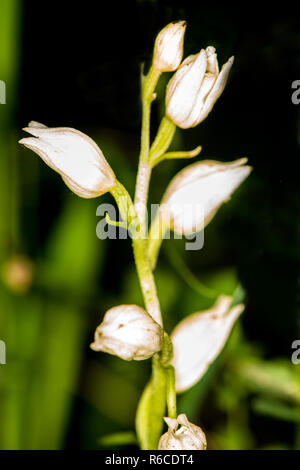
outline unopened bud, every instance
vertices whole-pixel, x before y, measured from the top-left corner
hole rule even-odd
[[[91,348],[95,351],[102,351],[119,357],[125,360],[143,360],[151,357],[162,348],[163,334],[163,330],[144,309],[136,305],[122,305],[112,308],[106,312],[103,321],[96,329],[94,343],[91,344]]]
[[[37,153],[45,162],[49,166],[54,170],[59,173],[64,181],[71,190],[79,196],[85,198],[91,198],[99,196],[110,190],[116,183],[116,178],[111,168],[107,162],[102,152],[93,140],[83,133],[75,129],[62,127],[54,128],[49,128],[39,123],[33,121],[24,130],[35,137],[22,138],[19,142]]]
[[[189,422],[185,414],[179,414],[177,419],[167,418],[163,418],[168,426],[168,431],[161,436],[158,447],[159,450],[205,450],[207,446],[206,436],[205,435],[201,428]],[[182,426],[178,429],[178,425]]]
[[[154,48],[153,63],[154,68],[160,72],[173,71],[177,69],[182,59],[184,35],[186,27],[186,21],[179,21],[171,23],[161,30],[156,39]]]
[[[233,57],[231,57],[219,72],[217,57],[214,48],[210,46],[205,49],[207,50],[202,49],[199,53],[188,57],[184,60],[170,81],[167,87],[166,98],[166,112],[168,117],[178,126],[185,129],[196,126],[206,118],[215,103],[223,91],[225,87],[233,61]]]

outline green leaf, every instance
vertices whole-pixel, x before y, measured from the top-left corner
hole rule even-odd
[[[101,266],[101,256],[104,250],[104,241],[97,239],[95,232],[97,220],[96,215],[96,207],[93,201],[81,200],[70,195],[62,213],[59,218],[49,238],[46,256],[40,266],[39,276],[42,283],[53,288],[61,292],[68,291],[74,293],[82,294],[89,290],[91,282],[99,266]],[[99,257],[95,256],[96,252]]]
[[[157,359],[153,357],[153,373],[151,381],[145,387],[138,406],[136,418],[136,428],[138,439],[141,449],[146,450],[156,450],[158,446],[158,442],[163,430],[163,416],[165,415],[166,399],[166,376],[164,368],[161,367]]]
[[[289,361],[283,360],[265,361],[250,357],[251,358],[236,359],[234,366],[235,371],[245,383],[249,389],[255,392],[263,391],[290,401],[295,403],[300,404],[300,382],[294,367]]]
[[[269,397],[258,397],[257,399],[253,400],[252,404],[254,411],[258,414],[268,416],[277,419],[289,422],[300,423],[300,407],[290,406],[279,400]]]

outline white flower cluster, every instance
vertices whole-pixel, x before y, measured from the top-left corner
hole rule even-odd
[[[167,86],[166,99],[166,114],[176,125],[184,129],[193,127],[197,125],[205,119],[224,90],[234,58],[233,56],[224,64],[220,72],[215,48],[211,46],[201,50],[198,54],[190,55],[180,64],[183,53],[183,40],[186,24],[182,22],[172,23],[163,29],[159,34],[156,40],[154,52],[153,64],[156,69],[160,71],[172,71],[177,70]]]

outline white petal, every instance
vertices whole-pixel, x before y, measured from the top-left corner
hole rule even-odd
[[[186,128],[194,127],[198,122],[199,118],[202,114],[203,106],[204,108],[206,98],[212,89],[216,80],[216,75],[209,73],[205,73],[201,86],[195,100],[194,105],[188,117],[185,119],[184,126]]]
[[[58,172],[59,172],[59,170],[55,165],[50,157],[50,156],[53,152],[53,149],[51,145],[46,142],[43,142],[33,137],[29,137],[19,140],[19,143],[32,150],[38,154],[45,162],[46,164],[54,170]]]
[[[87,199],[96,197],[106,192],[105,188],[102,193],[98,191],[100,190],[98,185],[99,181],[99,178],[97,182],[97,188],[99,189],[95,189],[93,186],[88,189],[84,186],[82,186],[72,180],[66,176],[61,175],[64,182],[73,192],[83,198]]]
[[[194,108],[196,101],[206,69],[206,54],[204,50],[201,50],[199,54],[187,58],[182,64],[170,81],[167,87],[166,98],[166,106],[167,114],[179,127],[186,128],[186,121]]]
[[[183,392],[200,380],[207,370],[212,361],[216,358],[221,351],[227,339],[236,320],[245,307],[241,304],[237,305],[228,311],[232,298],[221,296],[211,310],[196,313],[189,316],[185,319],[176,327],[171,336],[173,345],[174,356],[172,362],[175,369],[176,385],[177,392]]]
[[[222,93],[226,85],[228,78],[234,59],[232,56],[223,66],[219,75],[210,93],[207,98],[203,107],[199,115],[195,125],[197,125],[205,119],[208,115],[212,109],[215,103]]]
[[[176,175],[169,185],[163,198],[160,213],[161,218],[166,224],[169,219],[171,223],[170,228],[177,233],[187,235],[202,230],[211,220],[221,205],[228,200],[234,191],[251,172],[251,167],[243,165],[248,159],[240,159],[233,162],[225,163],[213,161],[203,161],[190,165]]]

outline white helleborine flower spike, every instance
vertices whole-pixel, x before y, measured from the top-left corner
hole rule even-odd
[[[173,71],[177,69],[181,62],[183,53],[183,47],[184,35],[186,27],[186,21],[179,21],[171,23],[161,30],[156,39],[154,48],[153,61],[153,67],[157,70],[161,72]]]
[[[230,309],[230,305],[232,301],[232,297],[226,296],[220,296],[214,306],[208,310],[195,313],[187,317],[177,325],[171,336],[173,347],[173,355],[172,364],[175,369],[176,391],[183,392],[195,384],[205,373],[209,366],[221,351],[227,339],[236,320],[244,309],[244,304],[238,304]]]
[[[95,339],[91,346],[94,351],[103,351],[129,361],[132,360],[143,360],[151,357],[162,348],[163,334],[163,330],[144,309],[136,305],[121,305],[107,310],[102,323],[97,328],[95,332]]]
[[[159,215],[163,225],[166,229],[170,228],[179,234],[188,235],[202,230],[212,219],[222,204],[228,201],[231,195],[238,186],[242,183],[252,170],[251,166],[245,166],[247,159],[243,158],[235,161],[226,163],[208,160],[195,163],[186,167],[177,174],[171,181],[162,200]]]
[[[224,64],[219,74],[219,70],[217,56],[213,47],[209,46],[206,50],[202,49],[199,53],[188,57],[184,60],[168,84],[166,94],[166,112],[168,117],[178,126],[182,128],[190,128],[197,125],[205,119],[224,90],[234,58],[232,57]]]
[[[24,130],[34,137],[23,138],[18,142],[37,153],[45,162],[49,166],[54,170],[59,173],[64,181],[71,190],[79,196],[85,198],[91,198],[99,196],[110,190],[116,183],[116,179],[112,170],[100,149],[92,139],[83,133],[75,129],[62,127],[54,128],[49,128],[39,123],[32,121]]]
[[[205,450],[207,446],[206,436],[205,435],[201,428],[189,422],[185,414],[179,414],[177,419],[169,418],[163,418],[168,426],[168,431],[162,435],[159,441],[158,450]],[[179,424],[182,426],[177,430]]]

